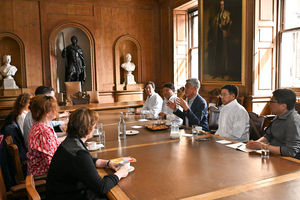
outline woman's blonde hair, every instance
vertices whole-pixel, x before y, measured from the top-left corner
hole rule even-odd
[[[57,116],[58,112],[58,106],[57,102],[53,97],[49,96],[41,95],[37,95],[31,99],[30,106],[30,110],[32,114],[32,118],[36,121],[39,121],[42,117],[43,115],[48,113],[52,111],[55,116]]]
[[[68,137],[72,137],[83,138],[87,135],[89,134],[93,127],[98,121],[98,113],[89,109],[83,107],[76,110],[70,115],[68,124],[67,129],[67,133]]]

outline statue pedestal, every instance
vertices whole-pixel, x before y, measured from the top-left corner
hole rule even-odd
[[[134,79],[134,74],[133,76],[130,72],[130,74],[128,74],[124,76],[125,80],[124,84],[125,83],[127,85],[136,84],[135,80]]]
[[[14,79],[3,79],[3,84],[1,88],[2,89],[6,89],[4,90],[9,89],[18,89],[19,88],[16,84]]]

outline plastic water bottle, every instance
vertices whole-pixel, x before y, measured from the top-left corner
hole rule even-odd
[[[126,139],[126,124],[123,117],[123,113],[121,111],[120,116],[120,120],[118,124],[118,140],[122,140]]]

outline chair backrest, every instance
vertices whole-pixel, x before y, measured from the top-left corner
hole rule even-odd
[[[265,116],[259,116],[255,113],[251,112],[248,112],[249,116],[250,130],[249,128],[250,135],[250,139],[252,140],[256,140],[263,136],[264,134],[264,128]]]
[[[10,155],[12,158],[14,164],[15,172],[15,179],[17,184],[21,184],[20,183],[25,181],[22,167],[19,155],[19,151],[17,145],[10,143],[11,144],[7,144],[7,150]],[[9,136],[5,139],[6,141],[13,140],[8,138],[10,137],[11,138],[11,136]]]
[[[88,93],[90,97],[90,103],[99,103],[99,92],[97,91],[86,91],[87,95]]]
[[[65,93],[67,101],[69,101],[70,103],[71,99],[70,96],[78,92],[79,92],[83,91],[81,89],[81,82],[79,81],[75,82],[67,82],[63,83],[65,84]]]
[[[64,102],[63,93],[55,93],[55,95],[58,105],[60,106],[64,105]]]
[[[243,107],[244,105],[244,96],[238,96],[237,99],[238,103],[242,105]]]
[[[209,113],[208,119],[209,123],[209,129],[212,131],[219,129],[218,128],[219,121],[220,109],[214,106],[210,106],[208,109]]]
[[[5,200],[7,199],[6,190],[4,179],[2,174],[1,165],[0,167],[0,200]]]
[[[26,178],[26,190],[28,195],[28,199],[31,200],[39,200],[41,199],[40,196],[35,187],[35,183],[34,180],[33,175],[28,175]]]
[[[298,113],[299,115],[300,113],[300,103],[296,103],[295,105],[295,109]]]

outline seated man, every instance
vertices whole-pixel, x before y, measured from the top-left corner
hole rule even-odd
[[[218,129],[215,134],[229,139],[234,140],[241,142],[245,142],[249,141],[249,117],[248,113],[244,107],[238,103],[236,99],[238,95],[238,87],[234,85],[224,85],[221,89],[221,95],[220,95],[223,106],[224,105],[220,112],[219,119],[219,125]]]
[[[144,112],[148,113],[152,112],[154,117],[157,118],[158,114],[161,112],[162,104],[163,101],[159,94],[158,94],[154,91],[155,89],[155,83],[150,81],[146,83],[145,88],[146,94],[148,95],[146,101],[144,105],[141,109],[137,108],[135,111],[135,114],[140,114],[141,112],[142,111],[146,111]]]
[[[209,131],[208,118],[208,113],[207,104],[205,100],[198,94],[198,90],[200,89],[200,82],[198,79],[194,78],[190,78],[186,80],[185,91],[185,95],[187,98],[187,102],[185,101],[181,98],[177,98],[175,102],[169,101],[167,102],[167,106],[174,110],[173,113],[183,119],[183,124],[190,127],[193,125],[197,125],[201,126],[204,131]],[[179,110],[176,105],[180,105],[183,109],[183,111]]]
[[[269,147],[269,151],[272,153],[284,156],[295,157],[299,159],[300,145],[300,116],[294,109],[296,101],[296,94],[292,90],[284,89],[279,89],[274,91],[270,103],[271,112],[277,116],[274,119],[269,125],[265,131],[265,135],[259,139],[255,141],[250,140],[246,146],[248,149],[261,150],[261,142],[266,142],[270,143]]]
[[[173,109],[172,109],[166,105],[168,101],[172,101],[174,102],[177,98],[176,94],[175,93],[175,86],[171,83],[166,83],[163,87],[164,100],[163,103],[162,108],[162,112],[158,113],[160,114],[158,115],[162,117],[162,119],[168,119],[172,121],[175,121],[181,124],[183,120],[174,114],[173,113]],[[178,108],[182,110],[182,108],[181,107],[177,105],[177,109]]]
[[[34,122],[31,111],[29,111],[26,116],[24,121],[23,128],[24,136],[24,140],[26,148],[28,147],[27,144],[27,142],[28,134]],[[41,95],[50,96],[56,99],[55,96],[54,90],[52,87],[46,86],[39,86],[35,91],[35,95]],[[65,124],[67,124],[67,119],[64,121],[51,121],[53,122],[49,125],[53,127]],[[69,112],[67,111],[64,112],[64,113],[59,116],[60,117],[67,117],[69,116]]]

